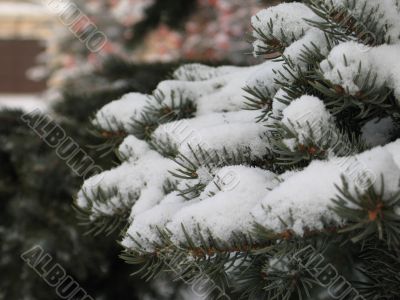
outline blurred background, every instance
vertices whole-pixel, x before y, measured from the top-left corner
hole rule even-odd
[[[251,52],[250,18],[257,11],[279,1],[242,0],[74,0],[10,1],[0,0],[0,296],[0,300],[41,299],[58,299],[54,291],[20,259],[20,254],[36,245],[41,246],[96,299],[195,299],[185,285],[160,278],[152,282],[142,282],[140,278],[129,276],[135,270],[118,259],[119,249],[114,241],[119,239],[118,235],[111,235],[107,239],[89,234],[80,226],[72,206],[74,196],[82,182],[54,152],[21,121],[21,115],[36,108],[49,115],[104,169],[111,168],[117,160],[113,151],[106,143],[103,136],[90,133],[90,120],[97,109],[129,92],[151,93],[160,81],[169,77],[173,69],[183,62],[198,62],[214,65],[230,64],[245,65],[257,63]],[[88,35],[93,32],[101,33],[104,38],[95,52],[88,46]]]
[[[27,76],[27,71],[35,65],[38,55],[45,50],[45,46],[44,41],[50,37],[52,26],[55,22],[55,18],[46,12],[44,7],[24,1],[6,1],[0,0],[0,66],[0,101],[12,106],[15,100],[23,101],[27,105],[36,99],[33,94],[45,91],[46,85],[46,81],[37,82],[30,80]]]
[[[68,78],[85,71],[92,71],[94,67],[98,67],[102,60],[111,55],[139,63],[172,62],[187,60],[243,64],[252,62],[250,52],[249,42],[250,34],[249,21],[252,14],[273,1],[247,0],[195,0],[179,1],[135,0],[91,0],[85,1],[53,0],[0,0],[0,62],[2,67],[0,71],[0,100],[3,105],[31,104],[47,88],[60,87]],[[67,28],[60,20],[60,13],[53,7],[58,3],[74,2],[107,37],[107,43],[100,52],[95,54],[85,50],[85,43],[80,42],[72,32],[77,28]]]

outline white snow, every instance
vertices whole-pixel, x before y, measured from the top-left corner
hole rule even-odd
[[[146,142],[143,141],[138,139],[132,135],[128,135],[121,144],[118,149],[118,151],[121,157],[122,158],[126,160],[129,159],[129,160],[134,161],[138,160],[144,156],[145,154],[151,150],[149,146]]]
[[[192,156],[191,148],[196,150],[200,147],[206,150],[215,150],[222,156],[225,148],[228,152],[234,150],[232,151],[249,152],[246,150],[250,150],[251,157],[261,157],[267,153],[267,141],[265,138],[265,128],[262,124],[256,123],[236,123],[232,124],[224,124],[211,128],[211,130],[206,128],[198,131],[198,141],[189,140],[188,143],[184,144],[179,148],[179,152],[189,158]]]
[[[163,157],[155,151],[150,150],[144,154],[138,159],[135,157],[131,160],[126,161],[117,167],[94,176],[86,180],[83,185],[81,190],[78,194],[77,203],[80,207],[89,207],[92,211],[94,216],[103,215],[111,215],[119,211],[130,207],[135,203],[131,213],[133,216],[150,208],[160,202],[164,195],[163,186],[167,179],[174,180],[168,171],[173,169],[176,165],[173,161]],[[107,197],[112,197],[113,200],[103,203],[99,196],[99,187]],[[100,200],[88,204],[85,195],[92,199]]]
[[[400,140],[398,140],[396,141],[386,145],[385,147],[392,155],[395,162],[400,169]]]
[[[282,65],[283,66],[282,62],[266,61],[262,66],[255,71],[252,75],[248,77],[245,83],[247,88],[257,88],[263,90],[267,87],[272,97],[276,93],[279,86],[275,82],[276,75],[275,74],[276,71],[283,71]],[[242,101],[243,103],[243,98]]]
[[[170,143],[178,148],[179,152],[189,158],[193,157],[192,149],[198,150],[200,146],[203,150],[211,152],[216,151],[220,154],[223,154],[224,149],[231,150],[239,150],[246,153],[250,149],[252,158],[256,156],[260,157],[266,154],[267,142],[265,139],[265,128],[263,124],[254,122],[259,112],[257,111],[238,111],[240,112],[218,113],[214,113],[191,119],[186,119],[172,122],[159,126],[152,136],[152,141],[163,143]]]
[[[167,222],[171,220],[172,216],[183,207],[189,205],[190,203],[186,201],[175,192],[173,192],[165,197],[162,202],[139,215],[135,218],[129,227],[127,233],[122,242],[122,246],[129,248],[142,248],[146,251],[151,252],[154,248],[154,244],[160,242],[158,230],[163,230]]]
[[[331,210],[332,200],[338,192],[334,184],[341,186],[342,182],[341,178],[342,174],[349,183],[351,193],[355,195],[356,189],[362,192],[368,187],[360,185],[360,179],[365,181],[365,177],[368,173],[376,190],[380,190],[381,184],[380,175],[384,174],[385,186],[385,197],[389,197],[399,190],[400,170],[399,141],[383,147],[378,147],[355,156],[344,158],[332,158],[326,161],[314,161],[304,170],[287,172],[278,177],[271,172],[255,168],[240,166],[229,166],[221,169],[214,180],[209,183],[206,188],[198,198],[190,201],[185,201],[174,192],[167,196],[157,205],[134,218],[127,235],[123,241],[123,245],[127,247],[137,249],[138,245],[131,240],[132,236],[146,251],[151,251],[155,243],[159,242],[158,229],[167,228],[172,234],[173,241],[178,244],[184,243],[186,239],[182,225],[195,243],[199,245],[202,237],[206,239],[211,236],[222,241],[231,241],[235,232],[250,233],[252,225],[256,222],[277,233],[290,229],[298,235],[303,235],[306,230],[321,230],[327,225],[342,225],[345,221],[340,218]],[[218,188],[220,181],[230,182],[224,189]]]
[[[128,132],[132,131],[132,124],[134,123],[133,119],[140,120],[141,116],[142,110],[145,107],[149,100],[148,96],[142,94],[136,93],[131,93],[123,95],[121,99],[113,101],[106,105],[100,110],[97,113],[92,123],[102,129],[109,131],[115,131],[122,130]]]
[[[292,131],[296,133],[299,143],[305,144],[307,138],[309,138],[311,134],[310,129],[315,140],[321,140],[333,125],[333,118],[326,108],[323,102],[319,99],[317,97],[304,95],[300,98],[293,100],[288,107],[285,108],[282,113],[283,114],[282,123]]]
[[[350,95],[355,95],[362,90],[363,84],[368,75],[368,71],[372,71],[370,82],[376,74],[376,80],[374,87],[378,88],[384,85],[394,90],[396,97],[400,104],[400,61],[398,58],[400,51],[400,45],[384,45],[371,48],[354,42],[347,42],[337,46],[332,50],[327,59],[322,62],[320,66],[325,78],[329,80],[334,84],[339,85],[345,89]]]
[[[243,109],[243,97],[245,93],[242,89],[245,85],[248,78],[254,77],[255,73],[267,65],[269,65],[269,61],[263,64],[250,67],[235,68],[223,69],[223,71],[214,71],[220,76],[211,77],[208,73],[199,78],[202,80],[194,81],[170,80],[161,82],[156,89],[155,94],[159,94],[164,96],[163,103],[170,106],[175,101],[176,103],[180,99],[191,101],[196,104],[197,110],[196,115],[199,116],[215,112],[237,111]],[[206,70],[209,72],[209,66]],[[202,79],[210,77],[210,79]]]
[[[386,40],[390,40],[392,43],[396,43],[400,41],[400,26],[399,22],[400,14],[400,8],[398,0],[391,0],[369,1],[355,1],[350,3],[355,4],[354,8],[351,9],[347,0],[325,0],[325,4],[328,8],[332,8],[338,11],[341,7],[350,16],[358,19],[364,11],[364,18],[368,17],[371,10],[375,11],[373,16],[377,16],[377,28],[387,25],[387,32],[385,36]],[[357,25],[362,29],[363,24]],[[375,42],[375,36],[371,43]],[[362,30],[367,32],[367,28]]]
[[[185,81],[198,81],[207,80],[229,74],[238,71],[240,71],[241,67],[228,66],[212,67],[205,65],[196,63],[192,64],[186,64],[180,67],[174,71],[173,76],[175,79]]]
[[[399,190],[400,170],[394,161],[393,155],[385,148],[378,147],[353,157],[345,158],[333,158],[327,161],[314,161],[306,168],[289,177],[262,199],[262,204],[253,208],[253,213],[257,222],[274,231],[278,232],[290,229],[301,236],[306,229],[310,230],[321,229],[327,224],[340,225],[345,221],[340,219],[330,208],[333,204],[331,201],[337,193],[335,185],[342,186],[341,174],[347,179],[351,191],[355,196],[355,188],[363,190],[359,184],[367,172],[374,181],[374,187],[379,191],[381,187],[380,175],[384,174],[385,186],[385,195],[389,197]]]
[[[288,95],[287,94],[283,89],[279,89],[275,95],[273,99],[272,106],[272,113],[274,117],[280,120],[283,116],[282,113],[284,109],[288,106],[285,102],[289,101],[287,99]]]
[[[252,226],[252,217],[250,213],[251,209],[258,203],[265,194],[277,184],[276,176],[271,172],[255,168],[251,168],[242,166],[230,166],[221,169],[218,175],[223,179],[231,181],[231,185],[229,189],[219,190],[216,186],[214,181],[210,183],[200,197],[200,201],[191,205],[186,206],[177,212],[172,218],[171,222],[167,224],[167,228],[173,233],[173,239],[178,242],[185,242],[185,236],[181,226],[183,225],[190,236],[200,242],[200,238],[199,234],[206,238],[210,236],[209,231],[214,238],[226,241],[232,238],[232,233],[237,232],[248,232]]]
[[[262,52],[262,48],[266,46],[263,42],[263,36],[258,33],[259,30],[261,32],[271,40],[276,39],[283,42],[285,38],[292,42],[301,38],[305,33],[307,31],[312,28],[304,19],[315,19],[316,15],[304,4],[298,3],[283,3],[278,5],[262,10],[252,17],[251,22],[254,29],[253,34],[256,41],[253,45],[255,54],[260,51]],[[272,28],[268,26],[272,23]]]
[[[190,101],[194,103],[196,107],[196,116],[202,116],[214,113],[220,113],[240,111],[245,107],[243,97],[246,93],[242,90],[246,86],[262,88],[265,84],[270,85],[274,84],[274,74],[273,70],[277,67],[281,67],[283,63],[276,63],[266,62],[262,64],[250,67],[234,68],[222,67],[222,69],[215,68],[215,77],[209,77],[210,67],[206,67],[203,76],[212,78],[196,81],[172,80],[161,81],[154,93],[154,96],[148,96],[136,93],[131,93],[124,96],[119,100],[114,101],[106,105],[97,113],[93,123],[102,129],[113,131],[123,130],[128,132],[132,132],[132,125],[135,120],[141,120],[144,107],[150,103],[157,107],[164,105],[171,107],[175,104],[182,100],[183,102]],[[161,103],[157,102],[155,98],[161,99]],[[272,86],[270,91],[275,92]],[[182,69],[179,73],[183,73]]]

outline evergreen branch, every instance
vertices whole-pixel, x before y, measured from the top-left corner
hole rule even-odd
[[[381,23],[381,21],[383,16],[379,14],[379,6],[378,4],[372,7],[368,6],[371,2],[367,0],[363,0],[363,5],[360,13],[356,13],[355,8],[359,1],[351,0],[347,0],[343,7],[334,4],[332,0],[328,5],[324,1],[318,0],[307,0],[306,2],[312,11],[324,21],[305,20],[311,25],[323,31],[328,35],[330,39],[334,39],[341,42],[349,41],[353,40],[366,45],[373,46],[380,45],[388,42],[386,37],[387,29],[387,25]]]
[[[253,30],[257,35],[257,40],[261,41],[265,45],[257,45],[257,49],[255,53],[257,55],[266,55],[271,58],[277,58],[281,56],[286,48],[294,42],[299,39],[304,35],[304,30],[299,36],[295,36],[293,31],[289,37],[284,31],[282,27],[280,30],[280,36],[278,37],[274,32],[274,24],[272,18],[271,18],[266,25],[268,30],[264,31],[252,25]],[[257,15],[256,17],[260,21]]]
[[[396,247],[400,244],[400,216],[395,212],[400,203],[400,191],[392,195],[385,195],[385,190],[383,176],[381,174],[381,187],[380,191],[376,191],[375,187],[370,183],[368,190],[362,193],[357,187],[354,195],[351,191],[348,182],[342,176],[342,187],[336,186],[339,193],[336,198],[332,200],[335,205],[332,210],[345,219],[349,225],[340,232],[352,232],[352,241],[357,242],[361,241],[373,235],[377,235],[379,239],[384,241],[389,248]]]
[[[400,293],[400,254],[398,249],[387,249],[387,244],[374,238],[368,238],[362,245],[361,251],[357,255],[358,259],[363,263],[356,268],[367,278],[363,281],[359,280],[353,282],[357,290],[361,292],[365,298],[369,300],[376,299],[396,299]]]
[[[249,110],[262,110],[262,114],[257,118],[257,122],[264,120],[268,113],[271,111],[272,108],[273,96],[271,96],[277,92],[271,93],[268,87],[260,88],[256,86],[252,87],[247,86],[242,89],[250,95],[245,95],[244,98],[248,101],[245,104],[245,108]]]
[[[93,192],[95,196],[91,197],[86,193],[84,189],[82,191],[83,196],[88,205],[84,208],[75,203],[73,207],[77,214],[78,219],[80,220],[79,224],[85,227],[89,227],[85,234],[91,234],[96,236],[105,233],[106,235],[110,235],[117,231],[120,231],[127,225],[131,207],[138,198],[138,194],[128,194],[127,199],[123,198],[117,189],[109,189],[105,192],[101,187],[97,187],[97,189]],[[112,211],[112,214],[105,213],[101,208],[106,207]],[[109,201],[110,197],[114,199],[114,202]]]

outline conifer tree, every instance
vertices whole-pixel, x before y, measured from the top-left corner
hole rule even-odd
[[[83,230],[77,225],[75,213],[71,206],[71,199],[78,189],[82,181],[60,157],[30,128],[21,119],[25,112],[17,110],[0,110],[0,257],[0,268],[2,272],[0,276],[0,299],[22,299],[53,300],[56,296],[54,289],[48,286],[44,280],[21,259],[20,255],[35,246],[41,246],[58,263],[95,299],[175,299],[179,299],[185,291],[180,284],[172,284],[165,278],[148,284],[139,278],[129,278],[131,268],[118,259],[118,246],[115,242],[117,236],[111,235],[105,239],[85,235]],[[62,98],[49,111],[51,118],[65,130],[66,135],[71,138],[103,169],[111,168],[116,160],[110,140],[100,135],[94,135],[90,130],[88,120],[93,113],[107,103],[127,92],[137,91],[150,92],[160,80],[170,73],[172,65],[145,65],[129,64],[115,59],[107,62],[100,73],[94,75],[109,83],[100,90],[62,90]],[[111,84],[117,80],[124,80],[127,84],[117,87]],[[94,148],[90,145],[102,145]]]
[[[173,79],[161,82],[151,95],[130,93],[106,105],[96,113],[92,123],[104,136],[126,135],[117,152],[121,162],[118,166],[86,180],[75,200],[79,216],[91,232],[104,235],[113,231],[121,233],[122,257],[127,263],[141,265],[140,275],[150,280],[166,272],[188,283],[211,298],[288,299],[398,299],[400,295],[400,137],[398,129],[400,125],[400,2],[396,0],[373,1],[369,0],[308,0],[300,2],[285,3],[260,11],[252,18],[254,54],[268,59],[259,65],[248,67],[225,66],[216,68],[197,64],[184,65],[174,72]]]

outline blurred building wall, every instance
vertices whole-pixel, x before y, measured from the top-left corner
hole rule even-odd
[[[45,49],[39,40],[15,39],[0,40],[0,93],[30,93],[43,91],[46,87],[45,82],[35,82],[28,79],[26,75],[27,70],[35,65],[36,56]]]
[[[45,82],[34,82],[28,79],[26,75],[27,70],[35,65],[37,57],[44,49],[43,41],[48,37],[55,22],[55,18],[47,12],[45,7],[30,3],[21,1],[0,1],[0,93],[29,93],[41,91],[45,89]]]

